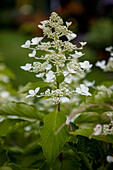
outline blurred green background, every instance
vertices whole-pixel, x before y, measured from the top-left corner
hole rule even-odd
[[[37,25],[43,20],[47,19],[52,11],[56,11],[65,21],[71,21],[74,23],[69,27],[72,31],[78,34],[78,37],[72,42],[79,45],[79,41],[87,41],[87,45],[84,48],[84,52],[86,55],[82,58],[88,60],[95,65],[95,61],[104,59],[107,61],[109,57],[109,53],[105,51],[105,47],[113,45],[113,0],[64,0],[21,0],[8,0],[6,1],[1,1],[0,10],[0,54],[3,58],[3,62],[13,71],[16,76],[15,80],[13,80],[13,84],[16,89],[20,84],[24,85],[29,82],[36,82],[37,80],[34,74],[21,70],[20,67],[33,60],[28,57],[28,53],[30,53],[30,50],[22,49],[21,46],[27,40],[32,38],[36,36],[42,36],[41,30],[37,28]],[[91,81],[96,80],[97,85],[98,84],[106,80],[113,80],[113,74],[109,72],[110,73],[105,73],[98,68],[93,67],[92,72],[86,77]]]

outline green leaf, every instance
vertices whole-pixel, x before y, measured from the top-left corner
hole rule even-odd
[[[100,84],[107,86],[105,87],[109,87],[113,85],[113,81],[105,81]]]
[[[75,135],[79,135],[87,137],[90,137],[93,133],[95,131],[93,129],[89,128],[82,128],[80,129],[79,129],[74,132],[70,132],[70,134]],[[110,143],[113,143],[113,135],[105,135],[107,136],[103,135],[96,135],[98,136],[94,135],[92,137],[92,138],[98,140]]]
[[[20,92],[24,93],[29,91],[29,90],[33,89],[33,90],[38,87],[46,87],[50,85],[52,83],[44,82],[41,81],[41,82],[32,83],[30,82],[25,85],[19,92]]]
[[[63,74],[63,73],[60,72],[56,74],[56,81],[59,83],[63,82],[65,78]]]
[[[1,122],[0,123],[0,136],[5,136],[9,133],[17,129],[18,128],[20,128],[28,124],[28,122],[23,120],[15,119],[6,119]]]
[[[78,123],[76,124],[81,123],[96,123],[94,122],[99,123],[99,114],[95,112],[83,112],[85,113],[81,113],[75,120],[74,123]]]
[[[9,162],[9,158],[8,158],[6,150],[4,149],[0,146],[0,166],[2,166],[7,162]]]
[[[47,160],[48,164],[50,164],[54,161],[56,157],[62,150],[64,145],[68,139],[68,131],[66,126],[62,127],[59,131],[59,129],[62,125],[63,123],[65,126],[66,118],[62,113],[56,111],[56,112],[51,113],[46,116],[45,115],[44,121],[44,125],[40,130],[40,134],[41,136],[39,144],[41,145],[45,156]]]
[[[0,170],[28,170],[28,169],[20,167],[20,166],[13,163],[11,163],[7,164],[7,165],[0,168]],[[32,170],[31,168],[30,170]]]
[[[0,115],[5,115],[3,116],[9,115],[16,116],[20,117],[24,119],[43,120],[43,117],[46,115],[44,114],[43,113],[38,111],[38,110],[35,106],[26,104],[27,103],[17,102],[19,103],[13,102],[12,102],[8,103],[8,104],[1,107],[0,108]]]

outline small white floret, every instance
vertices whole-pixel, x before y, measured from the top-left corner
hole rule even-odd
[[[107,47],[106,46],[105,51],[111,52],[111,51],[113,48],[112,46],[108,46],[110,47]]]
[[[46,70],[50,70],[52,68],[51,64],[48,64],[45,68]]]
[[[100,135],[102,131],[102,125],[101,124],[97,124],[95,128],[94,127],[94,131],[93,135]]]
[[[24,66],[21,66],[21,70],[22,69],[26,71],[29,71],[32,67],[32,65],[28,63]]]
[[[26,44],[21,45],[22,48],[29,48],[31,43],[30,40],[28,40],[24,43]]]
[[[83,84],[80,84],[80,89],[78,86],[76,89],[76,93],[83,95],[90,96],[91,96],[91,93],[88,92],[89,90],[90,89]]]
[[[110,54],[113,58],[113,52],[112,52]]]
[[[26,96],[26,98],[32,97],[37,96],[35,95],[39,92],[40,88],[41,87],[38,87],[34,90],[29,90],[29,95]]]
[[[83,46],[87,44],[87,42],[81,42],[79,43]]]
[[[39,28],[42,29],[44,28],[44,25],[38,25]]]
[[[68,71],[71,73],[75,73],[77,72],[73,70],[75,69],[71,69],[67,66]]]
[[[61,103],[68,103],[69,102],[69,98],[65,97],[61,97]]]
[[[0,97],[1,97],[5,99],[9,97],[10,95],[8,91],[3,91],[0,93]]]
[[[34,37],[36,38],[32,38],[31,43],[32,41],[31,45],[35,45],[39,44],[39,42],[44,38],[42,37]]]
[[[66,125],[68,125],[69,124],[71,120],[69,116],[67,116]]]
[[[79,63],[81,67],[82,68],[86,70],[89,70],[92,66],[93,65],[88,62],[90,61],[83,61],[85,62],[81,62]]]
[[[96,66],[102,68],[100,69],[105,69],[106,65],[105,66],[106,62],[105,60],[101,60],[103,61],[98,61],[96,62]]]
[[[66,24],[68,28],[72,23],[73,22],[67,22],[66,20]]]
[[[106,159],[108,163],[112,163],[113,161],[113,156],[108,155]]]
[[[44,75],[44,73],[40,73],[35,75],[37,76],[35,77],[42,78]]]
[[[96,81],[89,82],[91,81],[86,80],[82,81],[84,82],[85,86],[90,87],[94,86],[95,82]]]
[[[33,52],[29,54],[29,57],[35,57],[36,53],[36,50],[33,50]]]
[[[76,59],[84,55],[82,52],[79,52],[75,51],[75,54],[71,54],[69,55]]]
[[[49,71],[46,75],[46,81],[49,82],[53,82],[55,77],[54,72],[53,71]]]
[[[66,36],[69,41],[70,41],[77,37],[77,35],[73,33],[71,34],[67,34]]]

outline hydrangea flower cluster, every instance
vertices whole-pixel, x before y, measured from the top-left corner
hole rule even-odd
[[[101,68],[102,70],[107,71],[113,71],[113,46],[109,46],[111,47],[107,47],[104,49],[108,52],[110,52],[110,59],[109,57],[107,64],[105,60],[99,61],[97,61],[96,66]]]
[[[77,35],[70,30],[69,31],[69,27],[72,23],[73,22],[68,22],[64,25],[62,18],[57,14],[53,11],[49,19],[50,20],[41,21],[41,24],[37,26],[43,31],[43,37],[38,37],[32,38],[32,41],[28,40],[20,47],[24,48],[28,48],[32,50],[32,51],[28,56],[33,58],[37,60],[36,61],[32,63],[34,64],[28,63],[24,66],[20,67],[26,71],[27,71],[36,73],[36,77],[38,78],[42,78],[43,81],[52,83],[53,89],[48,89],[44,92],[39,94],[40,91],[38,86],[35,90],[30,89],[28,97],[26,98],[35,96],[39,97],[46,96],[52,99],[54,103],[57,103],[62,102],[62,97],[65,97],[65,100],[68,101],[70,97],[73,93],[77,93],[82,95],[91,96],[91,93],[89,93],[89,88],[83,84],[80,85],[80,89],[78,86],[76,90],[70,89],[65,89],[65,84],[69,85],[72,81],[72,80],[75,75],[79,77],[85,77],[86,73],[89,72],[92,66],[93,65],[89,63],[89,61],[80,62],[79,63],[78,58],[82,57],[84,54],[80,51],[86,43],[87,42],[80,42],[80,47],[78,48],[74,43],[73,45],[70,41],[77,37]],[[40,55],[36,52],[39,51],[46,52],[46,54]],[[50,41],[46,42],[43,41],[44,38],[49,38]],[[65,41],[61,40],[65,37],[66,37],[67,41]]]

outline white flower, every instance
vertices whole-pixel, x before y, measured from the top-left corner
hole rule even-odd
[[[67,66],[68,71],[71,73],[75,73],[77,72],[73,70],[75,69],[71,69]]]
[[[26,96],[26,98],[31,97],[33,97],[39,92],[40,88],[41,87],[38,87],[34,90],[29,90],[29,95]]]
[[[81,42],[79,43],[83,46],[87,44],[87,42]]]
[[[108,163],[109,161],[109,163],[113,162],[113,156],[108,155],[106,159]]]
[[[46,81],[49,82],[53,82],[53,80],[55,77],[54,72],[53,71],[49,71],[46,75]]]
[[[42,78],[44,75],[44,73],[40,73],[35,75],[37,76],[35,77]]]
[[[21,66],[21,69],[23,69],[27,71],[29,71],[32,67],[32,65],[28,63],[24,66]]]
[[[88,92],[89,90],[90,89],[83,84],[80,84],[80,88],[78,87],[77,86],[76,91],[77,93],[82,95],[91,96],[91,93]]]
[[[45,21],[41,21],[40,23],[45,25],[46,24],[48,23],[48,20],[43,20]]]
[[[70,73],[68,71],[63,71],[64,76],[66,76]]]
[[[68,28],[72,23],[73,22],[67,22],[66,20],[66,24]]]
[[[67,115],[66,125],[68,125],[71,121],[70,117],[68,116]]]
[[[110,55],[113,56],[113,52],[111,52]]]
[[[51,64],[48,64],[45,68],[46,70],[50,70],[52,68]]]
[[[0,93],[0,97],[4,98],[4,99],[9,97],[10,96],[9,92],[5,91],[3,91]]]
[[[69,102],[69,98],[65,97],[61,97],[61,103],[65,103]]]
[[[83,81],[86,86],[88,87],[92,87],[94,85],[95,81],[90,82],[90,81],[85,80]]]
[[[67,83],[71,84],[73,79],[71,78],[73,78],[72,75],[69,75],[67,78],[66,76],[64,81]]]
[[[77,37],[77,35],[73,33],[71,34],[67,34],[66,36],[68,39],[70,41],[75,38]]]
[[[93,135],[100,135],[102,131],[102,125],[101,124],[97,124],[95,128],[94,127],[94,131]]]
[[[34,57],[36,54],[36,50],[33,50],[33,52],[29,54],[29,57]]]
[[[44,28],[44,25],[38,25],[39,28],[42,29]]]
[[[111,45],[110,47],[106,47],[105,50],[109,52],[111,52],[111,51],[113,48]]]
[[[105,66],[106,61],[104,60],[100,61],[98,61],[96,62],[96,66],[102,68],[100,69],[105,69],[106,65]]]
[[[29,48],[31,43],[30,44],[30,40],[28,40],[24,43],[26,44],[21,45],[22,48]]]
[[[32,41],[31,45],[36,45],[44,38],[42,37],[34,37],[36,38],[32,38],[31,43]]]
[[[76,59],[77,58],[78,58],[84,55],[82,52],[79,52],[75,51],[75,54],[73,54],[69,55]]]
[[[92,67],[92,64],[89,63],[89,61],[86,61],[78,63],[80,64],[81,68],[88,70]]]

